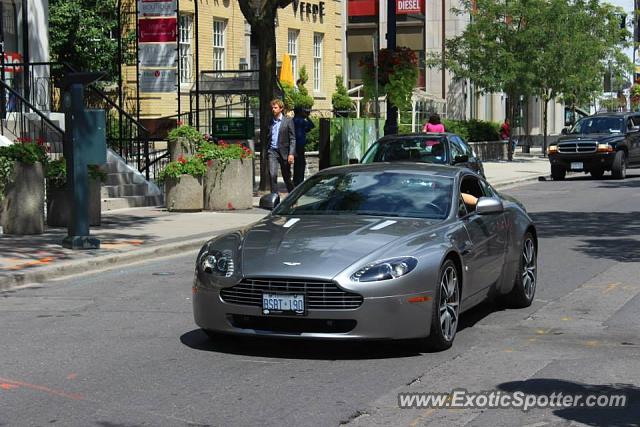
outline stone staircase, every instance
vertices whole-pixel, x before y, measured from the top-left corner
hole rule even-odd
[[[102,206],[103,211],[133,207],[156,206],[162,206],[164,202],[162,193],[158,186],[152,182],[147,181],[143,175],[138,172],[135,168],[127,164],[123,158],[110,149],[107,149],[107,163],[106,167],[107,177],[101,188]]]

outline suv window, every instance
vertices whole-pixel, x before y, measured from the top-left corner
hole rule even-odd
[[[452,159],[454,159],[458,156],[462,156],[466,154],[464,149],[459,142],[456,137],[452,137],[449,139],[451,155]]]
[[[633,116],[629,119],[631,119],[633,125],[633,129],[640,129],[640,116]]]

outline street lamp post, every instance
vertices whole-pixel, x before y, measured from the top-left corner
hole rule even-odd
[[[390,51],[395,51],[396,47],[396,0],[387,0],[387,49]],[[387,116],[384,128],[384,134],[386,135],[398,133],[398,108],[390,102],[388,95],[387,98]]]

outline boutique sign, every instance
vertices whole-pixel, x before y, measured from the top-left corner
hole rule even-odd
[[[396,0],[396,14],[422,14],[423,12],[424,0]]]

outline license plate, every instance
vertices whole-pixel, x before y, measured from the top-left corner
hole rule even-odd
[[[583,168],[583,162],[571,162],[571,169],[574,170],[582,170]]]
[[[263,293],[262,302],[263,314],[267,315],[274,314],[287,315],[285,314],[301,315],[306,315],[304,294],[285,294]]]

